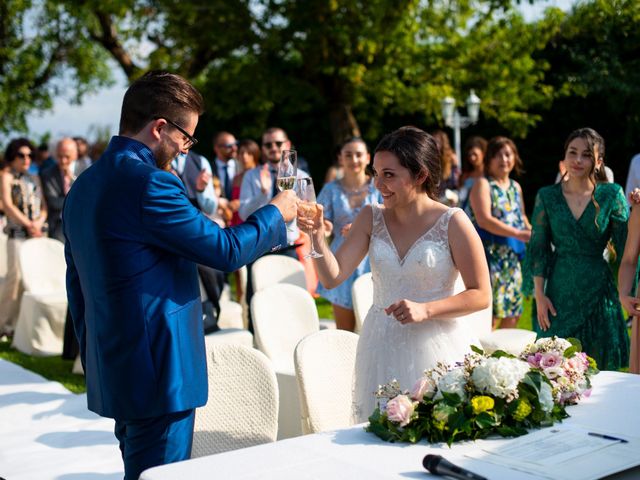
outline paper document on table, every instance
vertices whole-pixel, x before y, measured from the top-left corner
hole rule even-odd
[[[640,464],[640,439],[624,436],[628,443],[612,440],[616,435],[609,432],[595,432],[581,427],[564,425],[545,428],[497,445],[489,445],[469,454],[473,458],[505,466],[541,477],[558,480],[596,479]],[[593,433],[604,435],[606,437],[592,435]]]

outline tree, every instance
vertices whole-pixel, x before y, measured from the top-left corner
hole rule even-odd
[[[554,92],[543,82],[546,60],[534,57],[554,32],[555,25],[550,21],[543,25],[526,25],[507,0],[221,0],[181,2],[170,0],[93,0],[52,2],[41,0],[39,18],[55,19],[61,30],[69,33],[65,38],[84,39],[64,49],[52,49],[73,68],[83,58],[94,71],[79,63],[77,78],[83,80],[78,96],[109,77],[104,55],[109,54],[131,81],[149,68],[165,68],[185,75],[204,92],[208,115],[203,120],[203,130],[230,125],[238,128],[241,134],[255,136],[269,123],[293,125],[302,141],[323,144],[325,153],[349,136],[378,137],[384,115],[419,116],[428,124],[437,123],[440,116],[440,99],[449,93],[463,99],[473,87],[483,99],[482,113],[521,136],[541,117],[528,113],[534,107],[548,107]],[[50,106],[50,92],[34,84],[32,98],[44,91]],[[58,44],[49,36],[43,44],[50,48]],[[134,53],[143,46],[146,54]]]
[[[26,115],[32,111],[42,111],[51,108],[53,96],[71,92],[73,100],[79,101],[84,94],[109,83],[109,73],[106,64],[107,55],[103,48],[92,41],[77,35],[77,20],[55,2],[44,1],[35,5],[27,0],[4,0],[0,5],[0,119],[0,133],[13,130],[24,131],[26,127]]]

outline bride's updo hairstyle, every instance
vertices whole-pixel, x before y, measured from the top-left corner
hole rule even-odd
[[[437,144],[433,137],[421,129],[411,126],[404,126],[384,136],[376,147],[375,152],[386,151],[395,155],[403,167],[408,169],[414,179],[426,177],[421,186],[430,198],[437,200],[441,175],[440,154]]]

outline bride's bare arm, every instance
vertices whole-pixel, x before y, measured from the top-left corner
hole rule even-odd
[[[319,214],[312,222],[298,215],[298,223],[301,229],[308,231],[313,227],[314,243],[317,251],[323,254],[323,257],[314,259],[315,266],[320,280],[325,288],[334,288],[348,278],[366,255],[368,250],[371,233],[373,213],[370,206],[365,206],[355,219],[343,243],[334,256],[325,239],[324,225],[321,205],[318,205]]]
[[[450,249],[454,262],[460,273],[465,285],[465,290],[455,295],[431,302],[418,303],[403,299],[393,304],[386,309],[386,313],[393,316],[403,324],[423,321],[435,318],[439,319],[454,318],[475,312],[488,307],[491,301],[491,290],[489,273],[483,246],[479,237],[471,222],[463,212],[456,212],[450,220],[448,233]]]

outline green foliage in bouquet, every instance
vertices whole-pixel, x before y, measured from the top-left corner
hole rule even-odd
[[[529,346],[517,357],[499,350],[489,355],[474,346],[473,353],[466,356],[463,363],[452,367],[442,364],[424,372],[424,376],[417,381],[411,392],[402,390],[395,380],[380,387],[376,393],[379,405],[370,417],[366,430],[389,442],[417,442],[424,438],[430,443],[445,442],[450,446],[455,441],[484,438],[490,435],[512,437],[526,434],[528,429],[548,426],[567,417],[565,406],[576,403],[582,395],[589,395],[591,387],[589,377],[597,372],[594,361],[581,352],[580,342],[572,340],[553,338],[540,340]]]

